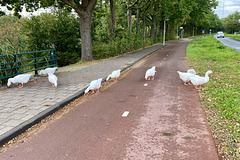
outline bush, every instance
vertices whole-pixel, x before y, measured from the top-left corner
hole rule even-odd
[[[123,54],[143,47],[143,42],[142,38],[138,38],[132,37],[131,39],[129,38],[117,38],[113,41],[109,43],[98,42],[94,44],[93,45],[93,59],[102,59],[111,57]],[[146,39],[146,46],[151,44],[151,40],[150,39]]]
[[[19,53],[28,51],[28,40],[26,36],[23,33],[21,29],[23,25],[23,21],[17,19],[16,17],[12,16],[3,16],[1,17],[0,18],[0,55],[5,55]]]
[[[81,49],[80,37],[79,28],[80,28],[79,24],[79,20],[72,14],[65,10],[60,10],[54,13],[45,13],[38,16],[34,16],[29,20],[26,21],[26,30],[30,33],[28,34],[30,41],[30,46],[31,50],[44,50],[53,48],[57,50],[58,54],[58,58],[57,58],[59,66],[68,65],[74,63],[79,60]]]
[[[76,52],[70,52],[72,53],[68,52],[57,52],[57,62],[59,67],[66,66],[70,64],[73,64],[79,61],[80,61],[80,54]]]

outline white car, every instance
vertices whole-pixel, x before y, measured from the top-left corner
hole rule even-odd
[[[218,31],[220,32],[217,32],[217,38],[224,38],[224,33],[222,31]]]

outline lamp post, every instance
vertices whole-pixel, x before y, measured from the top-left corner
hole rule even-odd
[[[164,22],[164,28],[163,41],[163,46],[165,46],[165,32],[166,28],[165,25],[166,21],[170,20],[169,19],[165,19]]]

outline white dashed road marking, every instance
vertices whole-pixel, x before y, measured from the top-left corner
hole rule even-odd
[[[129,111],[125,111],[122,115],[122,117],[127,117],[129,113]]]

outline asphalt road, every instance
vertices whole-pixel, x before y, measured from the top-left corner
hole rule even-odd
[[[5,148],[5,151],[0,154],[0,159],[9,160],[56,160],[115,160],[130,159],[134,160],[189,159],[209,159],[214,160],[219,158],[208,126],[204,111],[201,107],[199,100],[198,92],[194,88],[194,86],[185,86],[178,76],[177,71],[186,71],[188,68],[185,57],[186,48],[190,40],[185,39],[157,51],[122,74],[120,79],[116,82],[109,82],[104,84],[99,93],[93,95],[89,94],[77,100],[58,113],[50,120],[37,127],[13,144]],[[147,82],[144,78],[145,71],[154,65],[158,68],[156,73],[155,80]],[[130,113],[125,117],[121,116],[127,111]]]
[[[214,36],[215,38],[225,45],[229,46],[231,48],[236,49],[239,53],[240,51],[240,41],[235,40],[228,37],[222,38],[217,38],[215,34]]]

